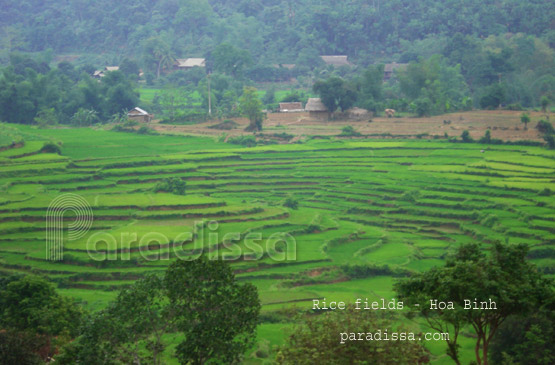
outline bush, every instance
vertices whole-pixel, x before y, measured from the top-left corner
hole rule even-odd
[[[153,190],[156,192],[165,192],[172,193],[176,195],[185,195],[186,182],[178,178],[168,178],[161,182],[157,183]]]
[[[548,148],[552,150],[555,149],[555,140],[553,135],[546,135],[543,137],[547,144]]]
[[[362,134],[358,132],[351,126],[346,126],[342,128],[341,136],[359,136]]]
[[[138,134],[149,135],[157,134],[156,132],[146,126],[142,125],[137,131]]]
[[[249,136],[244,136],[232,137],[228,138],[227,143],[228,143],[245,146],[246,147],[253,147],[257,145],[256,138],[251,135],[247,135]]]
[[[465,130],[461,135],[462,142],[465,143],[470,143],[474,141],[470,136],[470,135],[468,131],[469,130]]]
[[[394,271],[387,265],[365,264],[345,264],[340,267],[345,275],[352,279],[356,279],[365,278],[382,275],[393,275]]]
[[[540,120],[537,124],[535,128],[541,133],[548,135],[554,134],[555,132],[555,131],[551,123],[545,120]]]
[[[487,144],[491,143],[491,133],[489,129],[487,130],[486,130],[485,134],[481,139],[480,137],[479,143]]]
[[[50,142],[46,142],[43,146],[40,151],[42,153],[55,153],[59,155],[61,154],[61,151],[60,146],[57,145],[57,144]]]
[[[412,111],[416,113],[418,117],[421,117],[430,115],[432,111],[432,104],[429,98],[419,98],[414,101],[411,105],[411,107]]]
[[[283,204],[284,207],[287,207],[296,210],[298,207],[298,201],[293,199],[294,198],[288,197]]]

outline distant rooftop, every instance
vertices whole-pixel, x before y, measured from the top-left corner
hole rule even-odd
[[[352,65],[348,60],[346,55],[323,55],[321,56],[320,56],[324,62],[328,65],[339,66],[350,66]]]
[[[320,98],[309,98],[307,103],[305,107],[305,110],[311,112],[326,112],[328,111],[327,107],[323,104]]]
[[[203,67],[205,67],[205,59],[203,58],[187,58],[185,59],[176,59],[177,65],[177,67],[182,68]]]

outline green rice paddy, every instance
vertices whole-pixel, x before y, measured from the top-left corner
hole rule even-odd
[[[265,317],[292,308],[309,309],[313,299],[326,297],[335,300],[353,301],[357,298],[393,298],[394,275],[380,275],[359,279],[348,278],[339,268],[345,264],[366,264],[387,265],[394,272],[422,271],[441,264],[448,253],[462,243],[477,241],[487,246],[495,241],[530,244],[531,252],[551,247],[550,255],[531,258],[546,275],[554,275],[555,205],[555,152],[538,147],[455,144],[443,141],[335,140],[311,140],[302,144],[274,145],[247,148],[221,143],[207,137],[171,136],[151,136],[86,129],[38,129],[18,125],[9,131],[25,137],[25,145],[0,151],[0,268],[4,272],[31,272],[47,275],[65,294],[79,299],[92,311],[103,307],[122,288],[149,272],[161,273],[175,257],[191,258],[201,250],[230,259],[239,279],[257,285]],[[86,235],[72,241],[65,235],[63,262],[46,261],[45,228],[47,208],[53,199],[67,193],[79,194],[92,208],[95,221]],[[263,322],[258,329],[258,339],[275,346],[284,342],[283,328],[290,328],[292,324]],[[175,176],[187,181],[186,196],[153,192],[156,183]],[[61,143],[62,155],[38,153],[45,141]],[[430,344],[436,364],[446,362],[443,344]],[[298,201],[298,209],[287,208],[283,204],[288,197]],[[114,242],[93,239],[104,233],[114,238]],[[67,211],[65,224],[71,223],[73,212]],[[462,342],[464,349],[473,346],[468,339]],[[97,261],[98,256],[114,259]]]

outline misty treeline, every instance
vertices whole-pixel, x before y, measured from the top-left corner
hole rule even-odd
[[[332,110],[355,106],[377,111],[389,108],[421,116],[474,108],[498,108],[519,109],[553,104],[555,84],[555,31],[549,26],[555,10],[550,1],[407,1],[355,0],[350,2],[257,0],[229,1],[183,0],[106,2],[84,0],[65,3],[54,1],[20,1],[6,0],[0,15],[0,63],[6,67],[0,72],[0,110],[3,121],[48,124],[55,120],[62,123],[89,124],[117,119],[122,112],[138,105],[169,122],[204,120],[208,109],[207,72],[211,72],[211,91],[212,115],[220,118],[239,116],[238,101],[245,87],[256,83],[290,81],[292,86],[310,90],[328,100]],[[165,89],[157,94],[151,102],[139,101],[135,91],[140,67],[147,85]],[[270,111],[280,101],[306,101],[308,94],[296,91],[278,99],[270,86],[262,101]],[[206,67],[183,71],[174,71],[175,59],[188,57],[206,57]],[[324,64],[319,55],[348,55],[351,66],[334,67]],[[95,70],[117,65],[122,66],[123,75],[117,72],[99,82],[88,78]],[[409,63],[407,70],[396,69],[392,78],[383,83],[383,65],[391,62]]]

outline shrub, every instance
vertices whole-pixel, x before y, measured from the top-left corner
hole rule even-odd
[[[156,134],[156,132],[146,126],[142,125],[137,131],[138,134],[148,135],[149,134]]]
[[[552,150],[555,149],[555,140],[553,135],[546,135],[543,137],[547,144],[548,148]]]
[[[535,128],[541,133],[545,134],[550,135],[555,133],[555,131],[551,123],[545,120],[540,120],[537,124]]]
[[[481,139],[480,137],[479,143],[487,144],[491,143],[491,133],[489,129],[487,129],[483,137]]]
[[[287,198],[283,204],[284,207],[289,207],[287,208],[295,209],[295,211],[298,207],[298,201],[290,197],[288,198]]]
[[[365,278],[382,275],[393,275],[394,271],[387,265],[365,264],[345,264],[340,267],[345,275],[352,279],[356,279]]]
[[[470,135],[468,131],[469,130],[465,130],[461,135],[462,141],[464,143],[470,143],[474,141],[470,136]]]
[[[153,190],[156,192],[165,192],[172,193],[176,195],[185,195],[186,182],[178,178],[169,178],[164,180],[161,182],[157,183]]]
[[[40,151],[42,153],[55,153],[60,155],[61,154],[61,150],[59,146],[57,144],[50,142],[46,142],[43,146]]]
[[[346,126],[342,128],[341,136],[360,136],[361,134],[355,130],[352,126]]]
[[[257,142],[255,137],[251,135],[247,135],[249,136],[244,136],[232,137],[228,138],[227,143],[228,143],[245,146],[246,147],[252,147],[256,146]]]

